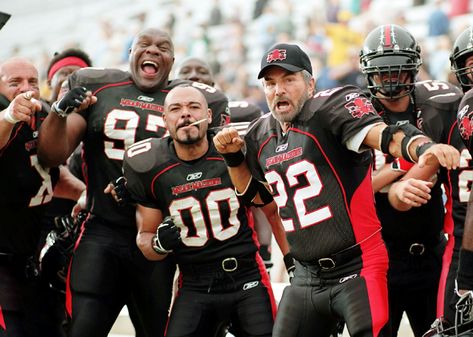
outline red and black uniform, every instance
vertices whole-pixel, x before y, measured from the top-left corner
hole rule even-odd
[[[38,283],[35,254],[39,243],[41,227],[41,221],[47,204],[51,201],[54,187],[60,177],[58,168],[45,169],[38,162],[37,153],[38,131],[42,122],[47,115],[48,108],[44,106],[42,110],[33,114],[31,124],[20,122],[13,127],[9,141],[0,151],[0,212],[1,216],[0,227],[0,336],[14,337],[19,336],[47,336],[49,331],[39,330],[34,325],[36,314],[32,308]],[[5,109],[10,103],[3,95],[0,99],[0,110]]]
[[[97,97],[96,103],[80,113],[87,122],[87,127],[83,140],[83,156],[87,174],[87,208],[90,214],[77,245],[72,262],[70,277],[71,302],[67,302],[72,319],[69,336],[107,336],[122,307],[126,304],[139,336],[163,336],[172,292],[172,283],[175,267],[172,259],[157,263],[146,260],[136,245],[135,240],[137,230],[135,220],[135,208],[131,205],[119,206],[110,195],[103,192],[108,183],[115,180],[122,175],[122,162],[126,148],[135,142],[151,137],[163,137],[166,133],[162,116],[164,100],[170,89],[179,84],[193,82],[177,80],[170,82],[167,87],[153,92],[141,92],[133,82],[128,72],[111,69],[81,69],[73,74],[68,80],[70,89],[79,86],[85,87]],[[226,122],[227,99],[222,93],[211,87],[197,83],[198,88],[203,91],[215,116],[214,123]]]
[[[463,94],[457,87],[449,83],[438,81],[423,81],[416,85],[416,94],[419,98],[416,104],[421,112],[419,120],[421,129],[436,142],[452,145],[459,151],[461,156],[459,169],[453,170],[440,169],[440,176],[445,192],[446,199],[445,204],[444,226],[443,230],[448,239],[443,256],[437,303],[437,317],[445,317],[450,323],[454,321],[456,298],[454,295],[456,272],[458,267],[459,253],[462,241],[467,204],[471,188],[473,166],[471,162],[471,155],[460,137],[459,126],[456,120],[456,116]]]
[[[261,258],[257,252],[257,244],[256,235],[247,218],[248,209],[236,195],[225,163],[214,147],[211,130],[208,134],[210,147],[206,155],[190,162],[181,161],[176,155],[172,139],[168,137],[163,139],[150,139],[131,147],[127,152],[124,163],[124,173],[127,180],[127,187],[137,202],[143,206],[160,209],[164,216],[171,215],[175,223],[180,229],[182,241],[172,254],[179,266],[180,272],[179,292],[172,309],[166,336],[213,336],[220,325],[231,323],[238,336],[271,336],[274,315],[276,310],[268,276]]]
[[[448,173],[444,170],[443,175],[439,174],[431,191],[431,198],[427,204],[402,212],[392,207],[388,199],[389,184],[376,194],[376,209],[382,225],[382,234],[388,248],[389,258],[388,286],[390,298],[390,312],[392,335],[397,335],[402,317],[405,311],[415,336],[423,336],[437,316],[437,296],[442,267],[442,258],[446,244],[444,229],[447,219],[453,213],[445,214],[441,185],[447,180],[443,176]],[[386,123],[391,125],[409,123],[415,126],[436,142],[441,143],[448,143],[454,116],[462,93],[454,86],[438,81],[417,82],[412,96],[413,100],[405,112],[390,112],[377,102],[375,104]],[[375,171],[393,160],[376,151]],[[457,178],[458,173],[448,172],[450,178]],[[417,297],[419,293],[425,294],[421,298]],[[449,204],[453,203],[450,195]],[[448,268],[450,263],[443,265]]]
[[[352,336],[384,336],[388,318],[388,305],[386,275],[388,262],[386,249],[381,237],[380,224],[376,214],[371,184],[371,155],[369,151],[354,152],[359,149],[368,129],[381,121],[372,105],[359,89],[349,86],[320,92],[307,101],[287,132],[283,133],[279,122],[269,112],[251,125],[245,138],[247,149],[247,161],[254,177],[271,185],[296,263],[295,275],[290,286],[284,290],[272,336],[328,336],[340,319],[344,320]]]

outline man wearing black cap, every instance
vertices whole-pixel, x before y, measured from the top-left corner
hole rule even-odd
[[[254,180],[267,182],[278,205],[296,266],[295,274],[290,286],[285,289],[280,304],[273,332],[275,337],[308,336],[329,336],[340,319],[344,320],[351,336],[388,336],[388,302],[386,277],[388,262],[387,252],[381,237],[379,221],[376,214],[371,183],[371,155],[368,148],[380,149],[385,153],[424,165],[437,162],[450,169],[459,166],[459,153],[453,147],[433,142],[419,131],[407,125],[387,126],[377,114],[371,103],[358,87],[348,86],[331,89],[314,94],[315,83],[309,58],[297,45],[277,44],[264,53],[258,78],[263,78],[262,83],[271,113],[264,116],[250,126],[244,141],[239,137],[236,129],[228,128],[222,130],[214,139],[217,149],[224,157],[237,190],[250,200],[256,193]],[[241,149],[246,145],[246,157]]]

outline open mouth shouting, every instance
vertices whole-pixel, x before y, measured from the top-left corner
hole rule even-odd
[[[275,111],[279,111],[277,112],[284,113],[290,111],[291,107],[290,101],[282,99],[280,100],[278,100],[274,105]]]
[[[158,72],[159,67],[157,63],[153,61],[148,60],[144,60],[146,61],[143,61],[140,68],[144,74],[145,77],[155,77]]]

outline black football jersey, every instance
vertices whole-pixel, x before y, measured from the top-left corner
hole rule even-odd
[[[225,95],[216,89],[201,83],[181,80],[174,80],[168,83],[167,87],[152,93],[143,92],[132,82],[129,72],[113,69],[98,69],[90,68],[77,71],[69,79],[69,87],[73,88],[78,86],[87,87],[97,98],[97,102],[85,110],[80,112],[87,122],[87,129],[83,139],[83,157],[85,162],[87,175],[87,206],[93,215],[118,226],[125,226],[135,228],[135,211],[132,205],[119,206],[110,195],[103,192],[108,183],[115,180],[122,175],[122,162],[126,148],[135,142],[152,137],[163,137],[167,134],[162,116],[164,100],[168,92],[174,87],[187,82],[203,92],[213,113],[213,123],[220,125],[229,121],[228,100]]]
[[[262,112],[260,108],[256,105],[245,101],[229,101],[230,117],[230,125],[228,126],[235,127],[238,131],[240,136],[244,136],[250,123],[254,120],[262,116]]]
[[[248,224],[247,216],[248,208],[242,204],[236,195],[225,163],[214,147],[212,141],[209,142],[210,148],[206,155],[199,159],[191,162],[182,161],[176,155],[171,137],[158,139],[154,138],[145,140],[135,144],[127,150],[124,161],[124,173],[127,180],[127,187],[137,202],[147,207],[160,209],[164,215],[171,215],[181,232],[182,242],[174,251],[178,264],[203,263],[217,261],[230,256],[240,257],[256,252],[255,234]]]
[[[37,153],[38,133],[42,121],[46,118],[49,108],[43,103],[43,109],[35,114],[31,123],[19,122],[13,128],[9,141],[0,151],[0,206],[1,210],[0,229],[0,252],[17,254],[26,256],[34,254],[40,236],[40,224],[46,206],[52,199],[54,187],[58,181],[59,173],[58,168],[43,168],[38,161]],[[7,108],[3,105],[2,109]]]
[[[396,211],[390,204],[387,198],[388,186],[376,194],[376,198],[378,214],[383,226],[383,238],[388,241],[421,241],[436,238],[442,229],[448,233],[453,233],[453,220],[455,220],[455,231],[462,231],[466,205],[460,199],[459,178],[464,167],[457,170],[440,170],[437,182],[432,189],[431,195],[432,197],[428,204],[420,207],[416,207],[406,212]],[[458,88],[446,82],[429,80],[416,83],[414,94],[415,104],[410,110],[402,113],[390,113],[386,111],[380,111],[387,123],[391,124],[408,122],[415,126],[436,142],[450,144],[461,150],[461,145],[454,135],[455,116],[462,94]],[[386,162],[386,156],[376,150],[376,158],[374,169],[380,169]],[[445,212],[443,203],[441,185],[443,183],[448,197]]]
[[[258,179],[269,183],[273,191],[294,257],[299,260],[306,261],[325,257],[362,242],[381,229],[374,206],[374,199],[371,184],[371,151],[355,152],[347,148],[346,143],[366,127],[382,121],[369,100],[357,87],[347,86],[319,92],[305,104],[301,112],[286,133],[282,132],[280,124],[269,112],[250,126],[245,137],[247,149],[247,160],[253,175]]]

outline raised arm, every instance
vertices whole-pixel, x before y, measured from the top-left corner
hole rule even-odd
[[[41,110],[42,107],[40,102],[32,96],[34,92],[29,90],[28,92],[18,95],[12,100],[6,109],[0,112],[0,149],[4,147],[8,142],[15,124],[19,122],[25,122],[29,123],[36,112]]]
[[[90,105],[96,102],[95,96],[92,96],[91,92],[81,87],[72,89],[68,92],[58,101],[53,104],[50,113],[43,123],[39,134],[38,157],[43,166],[48,167],[57,166],[65,162],[69,156],[79,144],[85,132],[87,125],[86,120],[76,112],[85,109]]]
[[[435,143],[413,126],[409,124],[405,124],[401,126],[388,126],[383,123],[379,123],[370,129],[363,140],[363,144],[371,148],[380,150],[384,153],[389,154],[397,158],[403,157],[404,159],[416,162],[421,168],[427,165],[434,165],[437,163],[449,169],[454,169],[458,167],[460,158],[458,150],[449,145]]]

